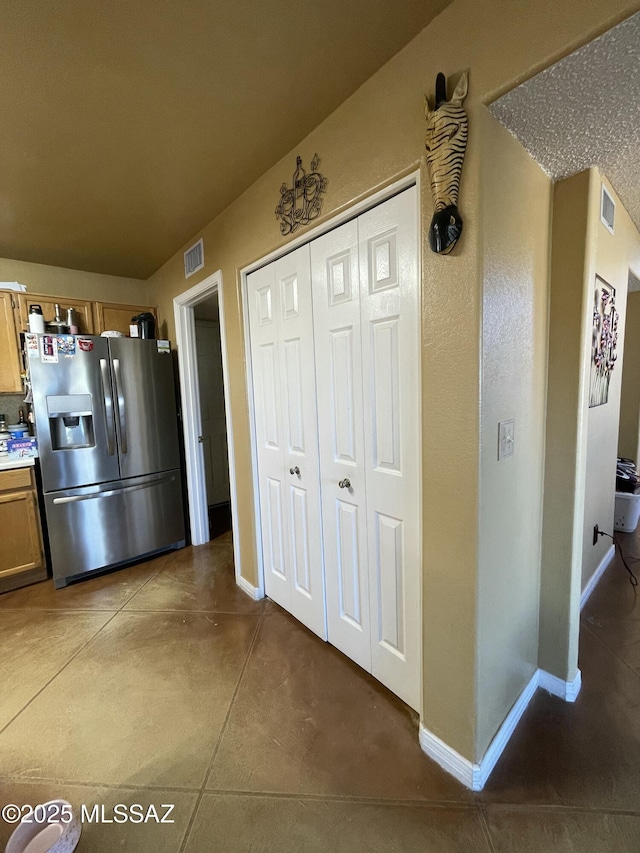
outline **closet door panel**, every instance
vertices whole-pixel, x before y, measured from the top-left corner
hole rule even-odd
[[[419,303],[417,205],[416,188],[412,188],[358,217],[362,343],[364,402],[368,549],[370,561],[370,587],[372,674],[415,709],[420,709],[421,627],[420,623],[421,567],[419,514],[420,498],[420,439],[416,409],[420,402],[419,375]]]
[[[247,289],[249,314],[257,455],[261,535],[266,594],[287,610],[291,610],[291,583],[288,544],[289,536],[285,506],[288,484],[284,476],[284,435],[282,418],[280,352],[278,321],[279,300],[273,263],[249,275],[247,279]]]
[[[287,584],[287,574],[285,556],[285,533],[283,527],[282,482],[276,478],[266,477],[266,492],[264,504],[266,509],[266,516],[263,511],[262,517],[266,520],[263,536],[265,565],[265,570],[270,578],[269,585],[274,582],[281,581]]]
[[[313,312],[311,292],[310,257],[309,245],[305,245],[275,262],[275,279],[279,302],[278,322],[281,353],[280,381],[283,418],[283,456],[287,495],[286,504],[288,539],[288,559],[291,570],[291,613],[323,639],[327,639],[323,562],[322,522],[318,449],[318,415],[315,380],[316,373],[313,340]]]
[[[328,633],[330,642],[367,670],[371,670],[368,556],[367,552],[364,426],[357,241],[357,228],[354,220],[313,241],[311,245],[311,259],[315,347],[316,353],[320,459]]]
[[[336,524],[337,588],[339,600],[338,616],[363,635],[363,605],[366,601],[361,594],[361,577],[363,569],[360,551],[360,530],[358,506],[345,500],[336,500]]]
[[[332,329],[328,331],[329,346],[327,350],[331,372],[330,382],[331,396],[331,420],[330,424],[334,460],[338,463],[344,463],[348,466],[357,466],[358,456],[356,449],[357,433],[355,418],[357,404],[354,405],[355,388],[354,377],[354,361],[357,357],[353,345],[359,346],[358,330],[351,325],[344,328]]]

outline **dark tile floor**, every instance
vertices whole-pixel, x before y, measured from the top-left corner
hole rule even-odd
[[[539,690],[482,795],[472,795],[423,755],[418,745],[416,716],[377,682],[270,602],[253,602],[234,585],[230,532],[206,546],[188,549],[56,592],[50,582],[0,596],[0,794],[1,803],[35,804],[57,796],[67,798],[78,808],[100,804],[109,818],[115,804],[174,805],[170,824],[85,823],[79,853],[117,850],[156,853],[263,853],[460,851],[466,853],[637,852],[640,848],[640,606],[616,558],[583,613],[581,643],[582,692],[575,705],[567,705]],[[621,537],[630,556],[637,545],[634,537]],[[0,821],[0,848],[12,829]]]

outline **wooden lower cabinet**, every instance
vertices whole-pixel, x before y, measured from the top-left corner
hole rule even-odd
[[[35,481],[34,469],[30,467],[0,470],[0,530],[4,531],[0,539],[0,592],[5,592],[46,578],[47,574]]]

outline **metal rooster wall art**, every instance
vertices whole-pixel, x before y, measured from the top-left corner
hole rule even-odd
[[[468,74],[465,70],[457,84],[450,100],[446,100],[446,77],[440,72],[436,79],[435,104],[433,110],[425,95],[425,116],[427,121],[425,145],[426,149],[426,162],[435,208],[429,232],[430,247],[435,253],[446,254],[452,250],[461,235],[463,224],[458,208],[459,186],[468,137],[468,117],[462,105],[468,91]]]

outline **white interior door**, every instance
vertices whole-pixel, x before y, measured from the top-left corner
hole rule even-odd
[[[363,378],[366,463],[366,487],[370,596],[372,674],[415,709],[420,709],[421,614],[420,487],[419,290],[418,261],[417,190],[413,187],[358,217]]]
[[[318,413],[316,400],[309,248],[304,246],[248,277],[248,289],[258,457],[266,593],[322,638],[326,640],[326,628],[317,432]]]
[[[284,448],[280,380],[280,347],[278,323],[279,302],[275,279],[275,264],[270,264],[247,276],[251,356],[252,367],[262,548],[265,588],[266,594],[291,613],[290,564],[285,555],[288,538],[288,526],[284,510],[285,504]]]
[[[316,361],[321,368],[317,374],[324,536],[328,634],[329,640],[417,710],[420,706],[420,597],[419,484],[419,299],[416,189],[405,192],[315,240],[311,245]]]
[[[370,609],[366,523],[366,500],[363,390],[361,352],[357,224],[354,220],[312,241],[311,248],[315,337],[319,422],[319,436],[328,633],[329,641],[364,668],[371,672]]]
[[[326,626],[321,507],[317,428],[318,420],[315,379],[316,374],[313,341],[313,322],[309,246],[305,245],[275,262],[275,275],[280,308],[278,320],[280,329],[281,354],[280,363],[283,415],[285,476],[287,480],[285,514],[287,518],[292,610],[292,614],[325,640],[327,636]]]
[[[230,492],[227,441],[220,329],[219,321],[195,319],[198,377],[200,393],[202,447],[204,460],[208,505],[212,506],[230,501]]]
[[[248,276],[248,296],[265,590],[279,604],[370,672],[416,710],[420,707],[421,626],[419,308],[417,191],[414,187]]]

